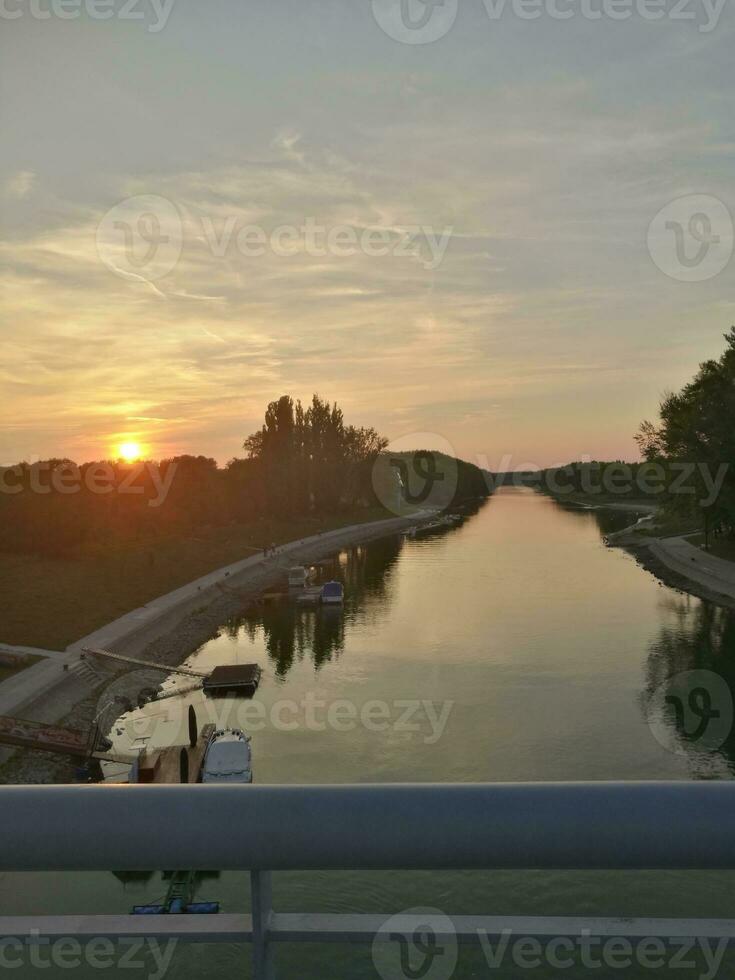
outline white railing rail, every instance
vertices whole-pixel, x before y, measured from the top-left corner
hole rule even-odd
[[[21,937],[33,930],[45,938],[150,937],[212,942],[251,942],[257,979],[273,977],[272,949],[275,942],[369,942],[390,937],[380,934],[387,915],[278,913],[272,910],[270,872],[281,870],[377,869],[651,869],[680,870],[735,869],[735,782],[601,783],[312,786],[10,786],[0,788],[1,871],[207,869],[250,871],[252,914],[141,916],[120,915],[0,917],[0,938]],[[477,916],[451,917],[451,935],[461,943],[504,934],[543,937],[575,937],[587,930],[592,936],[726,939],[735,943],[735,921],[723,919],[662,919]]]

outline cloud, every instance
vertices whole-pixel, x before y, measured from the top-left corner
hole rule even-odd
[[[488,450],[486,418],[514,418],[503,438],[541,442],[536,429],[570,423],[571,413],[602,430],[619,408],[617,427],[634,432],[641,401],[676,381],[668,369],[705,357],[727,324],[726,276],[686,298],[655,271],[644,248],[647,223],[665,201],[689,187],[727,196],[730,96],[713,82],[707,122],[698,109],[707,97],[701,88],[681,91],[693,77],[664,32],[646,31],[643,67],[633,65],[623,41],[591,71],[582,70],[595,45],[577,45],[573,29],[546,39],[553,67],[527,53],[532,25],[523,25],[523,61],[515,42],[493,48],[485,22],[476,42],[461,34],[466,50],[435,49],[443,70],[408,71],[404,59],[368,62],[367,47],[354,67],[324,62],[303,91],[289,80],[287,56],[251,90],[235,74],[250,62],[240,51],[230,70],[206,79],[186,115],[218,123],[221,143],[174,124],[180,95],[161,111],[167,88],[151,83],[144,113],[129,80],[122,79],[115,113],[94,115],[106,134],[79,150],[76,196],[63,181],[18,171],[4,185],[7,198],[42,200],[32,214],[0,246],[3,261],[4,379],[12,393],[6,455],[99,455],[124,417],[141,421],[140,437],[160,455],[188,449],[226,458],[235,453],[266,402],[285,391],[307,399],[314,390],[342,402],[350,416],[399,437],[406,426],[440,431],[461,451]],[[238,245],[238,232],[247,225],[301,227],[309,217],[326,227],[401,229],[411,224],[454,229],[444,260],[429,272],[412,256],[309,254],[301,244],[286,255],[247,256]],[[101,263],[95,244],[96,225],[110,207],[135,194],[157,194],[172,202],[183,223],[183,248],[176,268],[154,284],[121,268],[119,276]],[[697,40],[699,58],[709,56],[719,42]],[[108,139],[121,156],[100,167]],[[282,84],[283,101],[268,98]]]
[[[30,193],[34,185],[37,176],[35,172],[30,170],[20,170],[7,179],[4,186],[4,192],[6,197],[16,200],[22,200]]]

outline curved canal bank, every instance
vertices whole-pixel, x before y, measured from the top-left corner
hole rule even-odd
[[[221,624],[285,575],[288,564],[314,563],[342,549],[401,531],[430,515],[421,511],[413,515],[351,525],[282,544],[271,557],[259,553],[216,570],[125,615],[71,644],[65,651],[45,651],[41,661],[0,686],[0,715],[21,716],[32,721],[87,727],[94,718],[101,684],[109,683],[114,673],[80,669],[79,655],[85,647],[100,647],[160,664],[175,666],[217,633]],[[0,748],[0,778],[4,782],[45,782],[71,778],[74,769],[62,758]],[[129,695],[135,697],[137,687],[158,685],[162,675],[138,672],[129,686]]]
[[[610,546],[623,549],[633,556],[643,568],[655,575],[663,584],[693,596],[731,609],[735,609],[735,563],[710,554],[695,546],[687,539],[689,535],[671,534],[659,537],[638,533],[639,523],[615,531],[606,538]],[[651,528],[655,528],[655,516],[659,507],[644,500],[631,502],[610,500],[602,503],[597,502],[595,497],[577,495],[567,498],[549,494],[549,497],[561,505],[584,510],[619,511],[644,515]]]

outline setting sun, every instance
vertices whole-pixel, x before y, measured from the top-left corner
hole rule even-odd
[[[139,459],[141,455],[141,449],[139,443],[135,442],[124,442],[119,447],[119,455],[121,459],[127,462],[133,462]]]

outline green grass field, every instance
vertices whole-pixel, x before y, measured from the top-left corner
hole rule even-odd
[[[253,524],[203,529],[192,537],[140,543],[103,556],[75,559],[55,559],[26,555],[0,554],[0,593],[3,597],[3,614],[0,623],[0,642],[59,650],[117,617],[216,568],[247,557],[271,542],[278,544],[338,527],[392,516],[384,511],[362,509],[355,513],[338,515],[335,519],[313,518],[282,522],[264,519]]]

